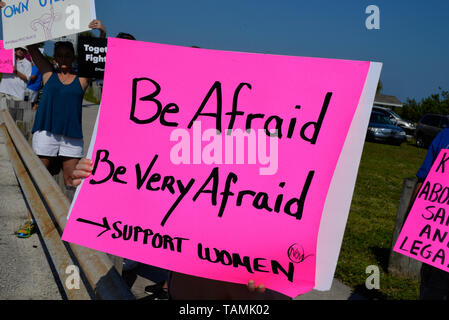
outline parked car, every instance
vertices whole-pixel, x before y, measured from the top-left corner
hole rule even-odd
[[[438,133],[443,129],[449,126],[449,115],[431,114],[427,114],[422,117],[418,123],[416,130],[416,143],[418,147],[428,148],[431,143]]]
[[[397,145],[399,145],[405,141],[406,141],[406,134],[404,130],[400,127],[394,125],[389,118],[381,113],[375,111],[371,113],[370,121],[368,127],[367,138],[365,138],[369,141],[373,141],[391,143]]]
[[[373,106],[373,111],[375,111],[381,113],[389,118],[393,124],[394,125],[401,127],[406,133],[406,135],[413,136],[415,135],[415,132],[416,128],[413,122],[408,120],[403,119],[397,114],[393,111],[387,108],[380,107],[376,106]]]

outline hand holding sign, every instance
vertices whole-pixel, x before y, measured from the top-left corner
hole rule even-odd
[[[106,36],[106,29],[102,22],[99,20],[95,19],[91,21],[89,25],[89,28],[94,29],[100,30],[100,38],[105,38]]]
[[[73,171],[72,182],[72,187],[76,187],[81,184],[82,180],[83,179],[89,177],[93,169],[92,163],[93,164],[92,160],[84,158],[80,160],[76,166],[75,170]]]
[[[264,293],[266,289],[264,285],[262,284],[260,284],[256,286],[254,280],[249,280],[248,284],[248,288],[250,292],[253,292]]]

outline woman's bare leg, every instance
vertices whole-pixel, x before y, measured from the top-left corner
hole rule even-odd
[[[63,170],[64,182],[66,186],[73,186],[72,182],[73,178],[73,172],[80,159],[76,158],[71,158],[63,157],[62,160],[62,166]]]
[[[47,169],[48,169],[52,161],[52,157],[40,156],[39,157],[39,158]]]

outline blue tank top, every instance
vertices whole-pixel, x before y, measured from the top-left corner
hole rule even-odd
[[[32,133],[44,130],[56,134],[74,138],[83,138],[82,129],[82,105],[84,93],[79,80],[78,76],[68,85],[63,84],[58,77],[57,73],[53,73],[44,86],[42,95],[35,118]]]

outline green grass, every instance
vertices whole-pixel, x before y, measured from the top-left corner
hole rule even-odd
[[[418,298],[419,285],[417,281],[395,277],[387,272],[389,255],[399,201],[401,196],[403,180],[410,177],[414,177],[426,154],[426,150],[417,148],[414,144],[404,143],[400,147],[388,145],[366,142],[364,147],[353,198],[344,238],[335,277],[363,294],[368,294],[379,299],[392,299],[413,300]],[[377,265],[380,270],[380,289],[365,290],[365,282],[368,275],[365,268],[370,265]]]

